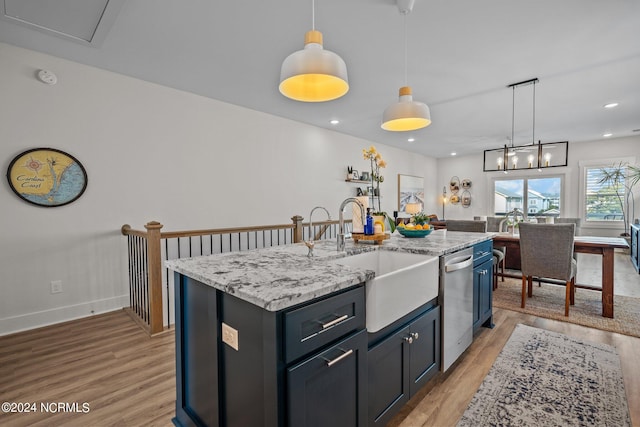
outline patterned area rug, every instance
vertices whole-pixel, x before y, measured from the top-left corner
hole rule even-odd
[[[561,334],[518,324],[481,385],[458,424],[458,427],[501,426],[630,426],[631,422],[622,377],[619,357],[615,349],[608,345],[586,342]]]
[[[524,309],[520,308],[521,298],[521,279],[506,278],[505,282],[499,281],[498,288],[494,293],[493,300],[494,307],[516,311],[556,320],[569,322],[599,329],[637,337],[640,337],[640,299],[621,296],[614,296],[614,319],[602,317],[601,292],[582,289],[576,289],[575,305],[570,307],[569,317],[564,317],[565,286],[542,283],[540,288],[534,280],[532,297],[528,298]]]

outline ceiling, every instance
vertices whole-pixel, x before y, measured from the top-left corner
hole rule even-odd
[[[476,153],[510,144],[514,114],[514,145],[568,140],[571,144],[601,139],[604,133],[613,133],[612,138],[640,134],[640,1],[634,0],[417,0],[413,12],[407,18],[408,48],[408,81],[415,99],[430,105],[433,125],[414,132],[387,132],[380,128],[382,111],[397,99],[399,87],[404,85],[404,21],[393,0],[316,0],[315,27],[324,33],[324,48],[338,53],[347,63],[350,89],[342,99],[323,103],[300,103],[284,97],[278,92],[280,66],[287,55],[303,48],[304,33],[311,29],[311,0],[262,0],[209,1],[131,0],[3,0],[5,14],[21,18],[0,19],[0,41],[286,118],[437,158]],[[513,92],[507,85],[532,78],[540,79],[535,88],[535,137],[533,133],[533,86],[521,86]],[[611,101],[620,105],[610,110],[602,107]],[[38,28],[24,24],[32,15]],[[88,2],[98,9],[85,11]],[[340,124],[330,125],[330,119],[340,119]],[[42,28],[51,25],[55,33]]]

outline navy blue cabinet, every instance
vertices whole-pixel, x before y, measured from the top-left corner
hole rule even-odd
[[[367,370],[367,338],[364,330],[345,339],[325,350],[287,369],[287,388],[288,426],[324,427],[329,426],[366,426]]]
[[[368,406],[369,426],[385,425],[413,395],[439,371],[440,365],[440,308],[436,305],[430,304],[424,308],[406,318],[390,326],[392,330],[389,334],[381,339],[379,334],[375,336],[376,342],[370,348],[368,354],[369,389]]]
[[[176,326],[175,333],[176,349],[180,349],[176,354],[176,387],[177,391],[176,408],[176,424],[185,426],[200,425],[217,425],[219,416],[218,395],[218,372],[217,368],[218,354],[218,329],[211,326],[216,324],[217,310],[217,302],[216,293],[210,287],[191,279],[184,277],[182,281],[176,283],[176,300],[182,300],[181,304],[176,303]]]
[[[224,426],[305,427],[333,425],[365,427],[367,421],[367,342],[364,313],[365,297],[364,287],[360,286],[277,312],[271,312],[182,275],[176,272],[176,416],[172,421],[179,426]],[[222,331],[223,325],[236,333],[235,346]]]
[[[492,317],[493,268],[492,241],[485,241],[474,246],[473,294],[473,332],[482,326],[493,328]]]

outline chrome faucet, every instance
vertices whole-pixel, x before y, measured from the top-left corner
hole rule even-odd
[[[507,213],[506,214],[503,220],[500,221],[499,226],[499,232],[503,232],[503,225],[511,219],[512,219],[514,224],[518,222],[518,217],[521,217],[523,222],[527,220],[527,218],[524,212],[517,208],[514,208],[513,210]]]
[[[357,204],[360,208],[361,214],[362,224],[366,224],[365,213],[365,209],[362,203],[356,198],[351,197],[346,199],[340,204],[339,211],[339,227],[337,237],[337,251],[342,252],[345,250],[345,242],[344,219],[344,210],[347,204],[352,203]]]
[[[315,206],[311,211],[309,217],[309,240],[304,242],[306,246],[307,246],[309,250],[307,256],[310,257],[314,256],[313,251],[315,245],[314,241],[313,230],[312,216],[314,211],[318,209],[324,210],[327,214],[328,220],[331,221],[331,216],[328,210],[321,206]]]

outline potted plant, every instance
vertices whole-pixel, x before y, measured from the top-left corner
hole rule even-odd
[[[363,158],[366,160],[370,160],[371,171],[370,175],[371,185],[374,197],[372,197],[372,216],[374,217],[374,221],[378,220],[387,225],[387,228],[393,233],[396,227],[395,220],[384,211],[381,210],[380,183],[384,181],[384,177],[380,173],[380,168],[385,168],[387,164],[382,158],[381,154],[376,149],[373,145],[367,149],[363,149]],[[375,202],[377,199],[377,208]],[[374,182],[376,183],[374,187]]]
[[[421,212],[414,214],[411,218],[411,222],[415,225],[424,225],[429,223],[431,218],[428,215],[423,212]]]
[[[633,188],[640,180],[640,167],[634,166],[624,162],[600,169],[601,177],[597,184],[609,186],[615,193],[622,213],[624,230],[621,236],[628,239],[630,237],[629,230],[629,225],[630,217],[634,216],[635,212]]]

